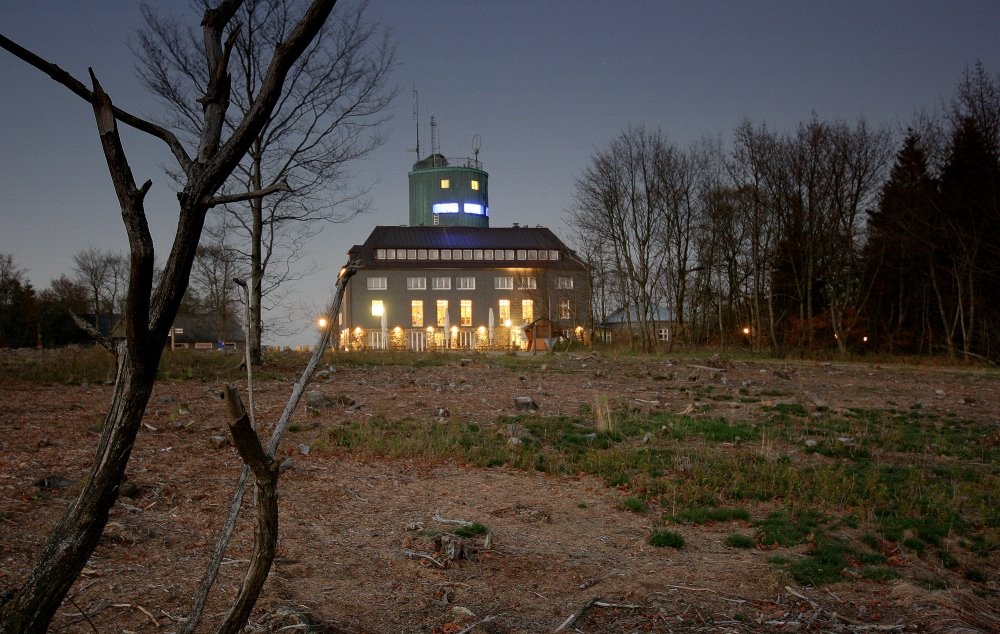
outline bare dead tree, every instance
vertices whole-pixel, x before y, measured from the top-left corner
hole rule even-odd
[[[121,254],[94,248],[86,248],[73,256],[75,278],[78,284],[87,289],[90,298],[94,319],[94,325],[100,329],[101,316],[112,314],[118,307],[127,281],[127,263]]]
[[[197,151],[192,155],[172,131],[115,107],[91,69],[89,88],[66,71],[0,35],[0,47],[47,74],[93,106],[104,154],[121,208],[130,246],[130,268],[124,320],[125,339],[110,347],[117,359],[117,376],[110,409],[106,417],[92,466],[78,495],[57,524],[29,576],[0,607],[0,629],[6,633],[43,632],[92,553],[105,526],[153,388],[160,356],[187,284],[207,212],[218,203],[216,195],[265,126],[280,99],[288,73],[319,32],[337,0],[315,0],[276,46],[262,76],[260,87],[244,116],[227,129],[226,115],[230,100],[229,62],[239,29],[231,26],[242,1],[225,0],[206,10],[201,23],[207,81],[203,82]],[[118,130],[119,122],[162,140],[172,152],[182,176],[176,234],[159,283],[154,286],[154,251],[143,202],[152,182],[136,185]],[[264,194],[252,191],[246,193],[247,199]]]
[[[366,18],[366,1],[336,13],[292,66],[280,98],[224,188],[230,196],[219,197],[219,212],[238,237],[233,243],[247,270],[250,289],[250,349],[253,362],[259,363],[264,328],[263,311],[281,304],[288,284],[308,273],[301,263],[304,245],[327,222],[346,222],[364,209],[364,191],[352,190],[345,166],[369,153],[383,142],[379,130],[395,91],[386,88],[387,75],[395,64],[395,46],[381,25]],[[199,136],[199,87],[204,83],[206,71],[198,62],[197,34],[147,6],[143,9],[146,26],[139,34],[137,50],[139,79],[169,107],[171,123],[190,137]],[[234,39],[234,70],[231,95],[233,118],[221,122],[231,130],[254,104],[271,53],[287,34],[301,0],[245,0],[236,14],[244,26]],[[276,193],[270,197],[242,197],[241,192],[269,189]]]

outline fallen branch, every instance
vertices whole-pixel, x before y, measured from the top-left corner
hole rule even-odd
[[[556,633],[573,626],[578,619],[593,605],[600,601],[601,597],[594,597],[587,602],[580,610],[570,615],[555,631]]]
[[[638,609],[643,606],[632,604],[620,604],[608,603],[600,601],[594,601],[592,605],[599,607],[615,609]]]
[[[468,626],[457,633],[458,634],[467,634],[471,631],[478,626],[489,622],[501,616],[501,614],[496,615],[492,615],[487,617]]]
[[[121,604],[113,604],[109,607],[122,608],[130,608],[139,610],[148,617],[155,627],[160,628],[160,623],[149,610],[138,604],[126,603]]]
[[[408,550],[404,550],[404,554],[408,557],[412,559],[424,559],[430,561],[442,569],[446,568],[446,565],[429,554],[421,553],[417,551]]]
[[[617,570],[612,570],[612,571],[600,576],[585,581],[578,586],[578,589],[586,589],[595,585],[603,580],[608,578],[617,574]]]

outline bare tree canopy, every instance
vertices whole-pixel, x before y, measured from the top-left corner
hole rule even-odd
[[[346,222],[365,208],[364,190],[353,187],[347,164],[370,153],[383,142],[380,127],[396,91],[386,88],[388,74],[395,64],[395,47],[386,29],[366,18],[368,3],[364,2],[336,12],[292,67],[276,106],[264,122],[249,150],[212,204],[219,208],[218,223],[226,228],[225,248],[234,252],[247,270],[251,289],[251,350],[254,361],[259,361],[264,309],[281,305],[287,285],[310,271],[300,268],[303,244],[320,230],[324,222]],[[171,116],[164,122],[192,140],[200,136],[200,88],[208,78],[204,65],[199,63],[198,31],[184,26],[147,4],[143,9],[146,27],[140,32],[136,48],[138,78],[167,106]],[[243,25],[233,38],[233,67],[230,114],[222,123],[230,131],[249,110],[259,92],[271,54],[286,35],[303,3],[296,0],[249,0],[241,4],[234,17]]]

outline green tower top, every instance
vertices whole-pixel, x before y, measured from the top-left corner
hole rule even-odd
[[[481,163],[475,159],[458,159],[462,164],[450,164],[448,159],[439,153],[434,153],[414,164],[409,174],[409,226],[450,226],[489,227],[488,190],[488,174],[481,169]]]

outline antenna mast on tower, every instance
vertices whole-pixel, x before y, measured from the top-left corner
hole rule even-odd
[[[417,161],[421,160],[420,151],[420,136],[419,113],[419,103],[418,92],[415,87],[415,82],[412,89],[413,99],[413,118],[416,124],[416,144],[415,149]]]

